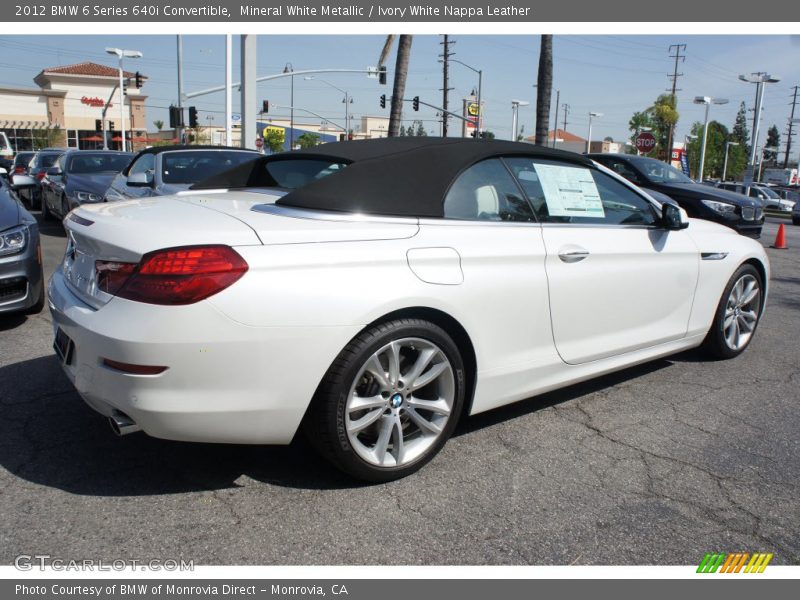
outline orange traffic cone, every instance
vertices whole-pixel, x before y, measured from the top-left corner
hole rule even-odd
[[[788,249],[785,238],[785,224],[780,224],[778,229],[774,243],[771,247],[775,249]]]

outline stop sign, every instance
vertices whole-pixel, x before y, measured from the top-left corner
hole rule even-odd
[[[647,154],[651,152],[656,146],[657,142],[655,137],[652,133],[648,132],[641,132],[635,139],[635,145],[638,151]]]
[[[257,137],[255,141],[255,144],[257,148],[262,148],[264,143],[262,138],[261,137]]]

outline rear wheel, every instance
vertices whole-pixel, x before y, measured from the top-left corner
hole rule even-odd
[[[704,349],[714,358],[726,359],[738,356],[747,348],[757,327],[760,318],[763,299],[763,285],[760,274],[754,266],[747,264],[740,266],[729,281],[722,296],[711,328],[704,342]]]
[[[318,389],[305,422],[305,429],[312,444],[337,467],[356,478],[372,482],[390,481],[413,473],[433,458],[447,441],[456,425],[464,400],[464,366],[456,345],[445,331],[430,322],[416,319],[401,319],[378,325],[363,332],[348,344],[329,369]]]

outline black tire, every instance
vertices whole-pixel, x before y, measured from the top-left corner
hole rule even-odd
[[[465,375],[464,366],[459,350],[449,335],[438,326],[422,319],[399,319],[371,327],[358,335],[341,351],[320,383],[304,420],[303,429],[310,442],[321,455],[342,471],[360,480],[376,483],[396,480],[414,473],[427,463],[440,451],[455,428],[463,406],[465,394]],[[352,386],[357,385],[356,379],[370,357],[391,342],[409,338],[418,339],[436,346],[444,354],[452,370],[454,389],[452,407],[446,422],[432,445],[413,461],[397,466],[379,466],[369,463],[359,455],[348,437],[345,417],[347,402]]]
[[[728,359],[733,358],[744,352],[751,342],[757,328],[763,309],[764,285],[760,272],[751,264],[743,264],[733,274],[725,288],[718,305],[712,325],[703,343],[702,349],[707,356],[714,359]],[[726,341],[724,324],[726,311],[733,288],[744,277],[753,277],[757,283],[759,291],[758,298],[758,305],[754,312],[756,313],[756,319],[750,335],[741,347],[735,348]]]
[[[797,218],[793,217],[792,220],[793,225],[800,225],[800,218]]]

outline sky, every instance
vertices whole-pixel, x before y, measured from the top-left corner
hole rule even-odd
[[[634,112],[644,109],[669,88],[674,61],[669,55],[670,44],[686,44],[685,59],[679,64],[677,141],[689,132],[693,122],[703,120],[705,107],[693,104],[695,95],[729,99],[729,105],[711,106],[711,118],[731,128],[742,100],[752,110],[757,86],[739,81],[738,75],[764,71],[782,79],[766,88],[761,141],[770,125],[777,124],[784,145],[793,86],[800,84],[800,36],[657,35],[555,35],[553,108],[556,90],[560,90],[560,104],[570,105],[566,130],[586,138],[590,110],[604,115],[593,120],[593,139],[628,139],[628,121]],[[10,35],[0,36],[0,85],[34,87],[33,79],[43,68],[91,60],[116,67],[116,59],[103,51],[108,46],[143,51],[143,59],[126,61],[125,70],[138,70],[150,77],[142,92],[148,96],[147,113],[150,129],[156,119],[167,121],[167,106],[177,101],[176,36],[156,35]],[[540,36],[455,35],[454,58],[483,71],[483,97],[486,104],[485,127],[501,138],[511,137],[511,99],[530,101],[530,105],[519,109],[525,136],[534,134],[536,83]],[[384,41],[383,35],[258,35],[257,75],[279,74],[289,62],[294,69],[339,68],[363,69],[376,63]],[[319,79],[350,92],[353,123],[358,124],[361,115],[389,115],[378,103],[381,93],[390,96],[395,54],[387,61],[389,85],[384,86],[362,74],[330,74],[306,81],[301,75],[294,78],[294,105],[344,124],[343,94]],[[184,92],[189,92],[224,84],[225,36],[184,35]],[[441,36],[414,35],[406,97],[418,96],[433,105],[441,105],[442,70],[439,61]],[[477,74],[455,62],[451,66],[451,110],[477,86]],[[201,123],[224,125],[224,96],[222,92],[190,100],[198,109]],[[290,80],[284,79],[258,84],[257,101],[269,100],[272,106],[290,106]],[[422,119],[430,134],[440,134],[434,110],[422,107],[417,114],[406,104],[404,120]],[[234,82],[239,80],[239,37],[234,35]],[[320,123],[318,119],[296,110],[294,120]],[[289,116],[287,110],[271,109],[271,117]],[[563,109],[559,107],[559,127],[563,129]],[[451,119],[451,134],[461,128]],[[234,92],[234,110],[238,110],[238,97]],[[752,112],[747,115],[752,130]]]

